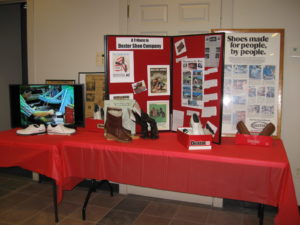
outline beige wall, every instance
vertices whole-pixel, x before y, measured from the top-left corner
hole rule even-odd
[[[96,65],[96,53],[104,53],[103,34],[117,34],[126,33],[126,0],[28,0],[28,25],[29,67],[29,81],[33,83],[40,83],[48,79],[77,79],[78,72],[103,71],[103,66]],[[300,123],[300,106],[299,102],[300,92],[300,58],[290,57],[290,48],[295,47],[300,47],[300,0],[222,0],[222,28],[285,28],[284,76],[282,120],[282,137],[290,160],[299,203],[300,203],[300,177],[296,177],[296,168],[300,168],[300,148],[296,140],[300,137],[299,133]]]
[[[295,186],[297,194],[298,206],[300,203],[300,175],[296,176],[296,171],[298,167],[300,170],[300,149],[298,141],[300,138],[300,103],[300,90],[299,86],[300,82],[300,57],[291,57],[290,51],[294,47],[300,47],[300,1],[298,0],[237,0],[233,0],[232,19],[232,28],[285,28],[285,34],[284,67],[284,75],[282,107],[282,137],[290,162],[294,179]]]
[[[96,54],[104,54],[104,44],[103,36],[106,34],[118,34],[122,29],[119,19],[122,14],[119,13],[119,0],[90,0],[86,1],[80,0],[28,0],[29,58],[29,81],[32,83],[42,83],[47,79],[77,79],[78,72],[88,72],[103,71],[103,65],[96,64]]]

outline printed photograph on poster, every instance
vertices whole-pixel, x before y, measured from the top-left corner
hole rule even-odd
[[[133,51],[111,51],[109,52],[110,72],[110,83],[125,83],[134,82],[134,64]]]
[[[147,90],[147,88],[144,80],[140,80],[142,81],[139,81],[135,83],[132,84],[133,93],[136,94],[138,94]]]
[[[270,80],[268,81],[275,80],[275,65],[266,65],[265,67],[264,65],[263,72],[263,79],[266,80]]]
[[[204,90],[203,92],[204,74],[204,66],[205,68],[204,58],[187,58],[182,61],[181,90],[181,102],[182,106],[187,107],[197,108],[199,109],[203,108],[203,98]]]
[[[109,97],[110,100],[123,100],[134,99],[133,96],[133,94],[131,93],[125,93],[123,94],[110,94]]]
[[[148,88],[148,94],[149,96],[166,95],[170,95],[170,69],[169,65],[148,65],[147,68]]]
[[[181,54],[186,52],[187,51],[185,41],[185,39],[182,39],[178,41],[174,44],[175,48],[175,51],[177,56]]]
[[[218,67],[220,58],[221,44],[221,37],[218,35],[211,35],[206,37],[205,38],[205,66],[208,67]]]
[[[281,124],[281,104],[282,80],[283,73],[282,69],[283,55],[283,41],[284,29],[250,29],[245,30],[241,29],[237,30],[218,29],[217,32],[226,32],[225,36],[224,81],[223,116],[222,135],[236,134],[236,125],[239,120],[243,120],[250,132],[259,133],[268,123],[272,122],[276,128],[274,136],[280,136]]]
[[[150,117],[154,119],[157,123],[158,130],[170,130],[170,126],[169,109],[169,101],[165,101],[161,100],[163,101],[147,101],[147,112]]]

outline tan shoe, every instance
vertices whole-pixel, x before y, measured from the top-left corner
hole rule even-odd
[[[32,135],[44,134],[46,133],[46,129],[44,124],[33,124],[29,125],[27,128],[23,129],[20,129],[15,132],[19,135],[27,136]]]

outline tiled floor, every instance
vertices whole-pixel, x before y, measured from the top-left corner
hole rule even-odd
[[[256,209],[252,206],[234,202],[226,203],[223,209],[213,208],[205,205],[188,203],[183,202],[131,195],[126,196],[115,193],[112,198],[107,191],[98,191],[92,195],[87,210],[87,218],[85,222],[81,218],[81,208],[87,193],[87,187],[76,187],[74,190],[65,192],[63,201],[59,206],[59,225],[164,225],[258,225],[258,221]],[[55,224],[54,219],[52,199],[52,186],[50,182],[40,183],[34,182],[30,178],[18,176],[0,172],[0,225],[48,225]],[[264,225],[273,225],[274,209],[265,211]]]

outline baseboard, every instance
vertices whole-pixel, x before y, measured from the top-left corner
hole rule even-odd
[[[132,194],[150,197],[162,198],[165,199],[181,201],[195,203],[209,205],[215,207],[223,207],[223,200],[224,199],[211,197],[192,194],[184,193],[169,191],[162,190],[137,186],[121,184],[119,184],[119,190],[120,194]]]

